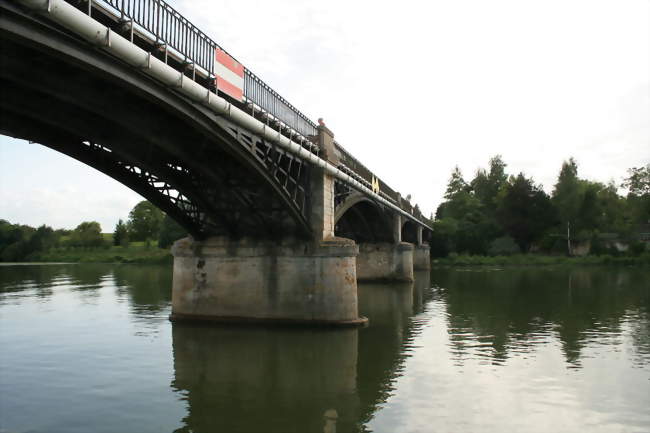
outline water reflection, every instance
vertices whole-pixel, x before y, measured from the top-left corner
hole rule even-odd
[[[104,286],[106,282],[110,279],[109,270],[106,265],[98,264],[90,264],[80,265],[69,264],[65,265],[36,265],[0,266],[0,294],[7,295],[4,299],[16,299],[34,297],[46,302],[58,290],[64,289],[76,292],[86,301],[91,301],[98,296],[97,290]]]
[[[250,327],[214,327],[174,324],[172,333],[175,377],[171,386],[188,401],[188,415],[183,419],[184,425],[178,432],[226,431],[231,432],[265,431],[270,432],[344,432],[365,431],[364,425],[390,393],[391,385],[408,353],[404,347],[415,333],[410,320],[414,308],[423,308],[428,274],[418,284],[382,285],[359,284],[360,313],[369,317],[371,326],[360,329],[294,329]]]
[[[359,404],[356,389],[358,330],[301,330],[227,327],[201,327],[173,324],[173,348],[175,377],[172,385],[175,390],[184,392],[189,405],[184,427],[177,432],[223,431],[232,432],[264,431],[271,432],[323,432],[324,413],[330,426],[334,420],[341,431],[347,431],[355,424],[357,408]]]
[[[169,267],[122,265],[0,266],[0,347],[11,347],[0,354],[0,378],[0,422],[7,431],[86,431],[91,424],[96,431],[180,432],[245,431],[295,432],[440,431],[579,431],[646,431],[649,424],[647,387],[650,362],[650,289],[646,270],[616,268],[471,270],[434,269],[431,274],[417,273],[415,284],[359,285],[360,313],[371,318],[368,329],[305,329],[245,327],[201,327],[169,324],[171,271]]]
[[[92,264],[24,264],[26,265],[0,266],[0,303],[16,303],[33,298],[45,302],[57,294],[61,295],[70,294],[75,298],[85,304],[98,302],[102,294],[101,288],[113,288],[119,301],[125,301],[129,304],[131,317],[138,321],[159,323],[167,317],[159,313],[169,309],[171,301],[172,268],[167,266]]]
[[[460,365],[466,357],[479,357],[500,365],[515,353],[534,353],[535,346],[559,339],[567,363],[572,367],[580,367],[583,349],[588,345],[603,345],[620,344],[625,330],[647,325],[650,284],[644,269],[570,268],[532,268],[528,269],[509,269],[505,272],[497,270],[471,270],[435,269],[431,277],[446,304],[448,328],[454,356]],[[631,333],[637,352],[647,355],[650,335],[645,328]]]
[[[128,297],[133,313],[139,315],[144,315],[152,313],[156,313],[167,309],[171,303],[172,268],[169,266],[146,266],[126,265],[124,266],[114,266],[113,271],[114,284],[117,288],[119,295]]]

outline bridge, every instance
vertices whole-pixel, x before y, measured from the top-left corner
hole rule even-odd
[[[430,221],[336,141],[333,133],[321,119],[316,124],[163,0],[0,0],[0,77],[3,86],[0,101],[0,134],[37,142],[76,159],[121,182],[159,207],[188,231],[189,237],[175,242],[172,302],[172,319],[279,321],[351,325],[365,322],[357,311],[357,280],[413,280],[413,270],[429,267]]]

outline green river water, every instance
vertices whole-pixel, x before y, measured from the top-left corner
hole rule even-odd
[[[360,313],[370,318],[370,326],[359,329],[324,329],[186,325],[170,323],[171,267],[83,264],[75,265],[0,265],[0,432],[134,432],[298,432],[650,432],[650,270],[646,268],[553,267],[489,269],[438,269],[418,274],[415,284],[359,284]]]

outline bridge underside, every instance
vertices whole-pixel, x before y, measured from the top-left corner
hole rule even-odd
[[[88,44],[18,13],[9,21],[6,16],[12,12],[3,9],[2,26],[0,37],[0,84],[2,91],[0,102],[0,133],[42,144],[72,157],[112,177],[145,197],[176,220],[197,239],[217,234],[237,238],[244,236],[266,238],[294,236],[307,237],[310,231],[305,217],[308,204],[309,176],[307,165],[212,113],[204,112],[186,100],[143,76],[138,71],[120,64]]]

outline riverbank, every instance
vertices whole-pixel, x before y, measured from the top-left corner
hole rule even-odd
[[[149,246],[139,245],[126,247],[118,246],[112,246],[109,248],[77,248],[55,249],[36,254],[29,259],[33,262],[55,262],[78,263],[123,263],[146,264],[171,264],[173,260],[169,249],[162,249],[155,246]]]
[[[561,265],[608,265],[631,266],[650,266],[650,253],[645,253],[639,256],[622,256],[600,255],[591,255],[579,257],[555,256],[528,254],[522,254],[506,256],[484,256],[462,255],[450,255],[449,257],[432,259],[433,266],[505,266],[528,266]]]

